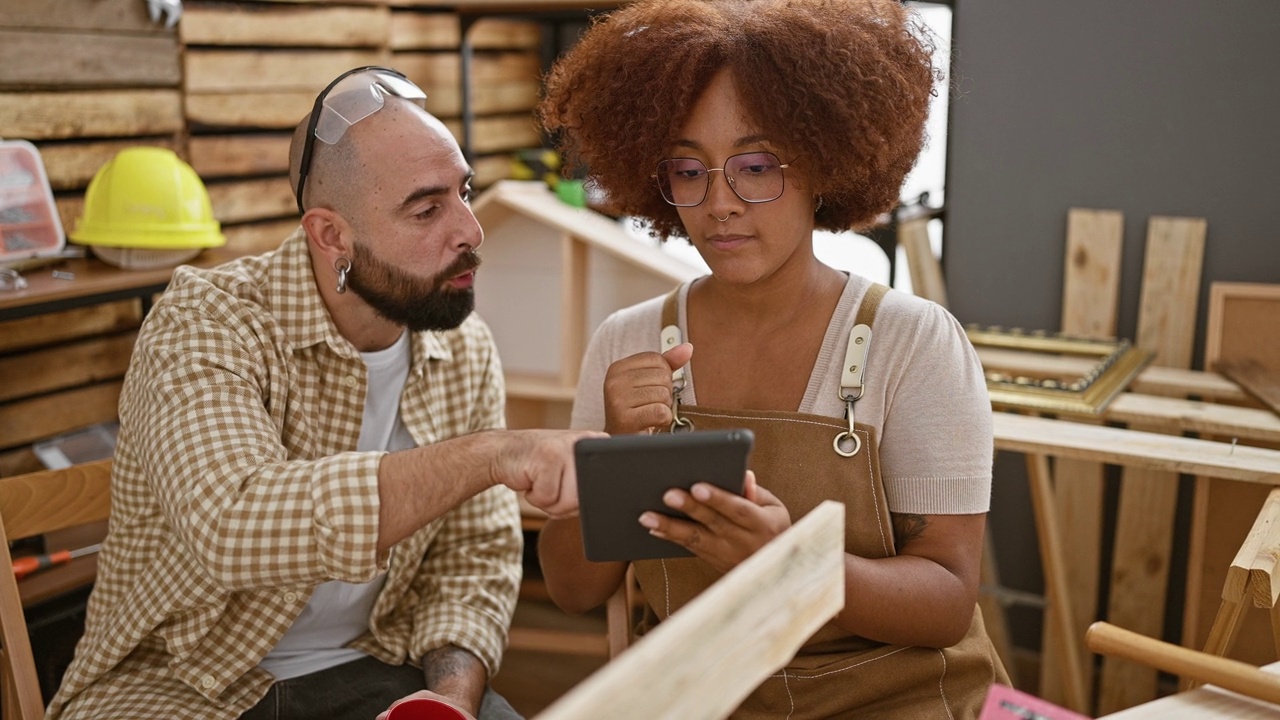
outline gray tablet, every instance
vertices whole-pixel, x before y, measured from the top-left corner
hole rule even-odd
[[[687,489],[697,482],[708,482],[737,494],[743,494],[748,455],[754,439],[750,430],[741,429],[650,435],[630,435],[579,440],[574,446],[583,544],[587,559],[594,561],[624,561],[692,556],[683,546],[653,536],[637,521],[643,512],[650,510],[677,517],[687,517],[663,504],[662,495],[672,487]]]

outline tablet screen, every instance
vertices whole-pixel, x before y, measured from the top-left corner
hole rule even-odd
[[[654,537],[639,522],[639,515],[649,510],[677,517],[686,517],[662,503],[662,495],[671,488],[689,489],[695,482],[708,482],[737,494],[743,494],[748,455],[754,438],[750,430],[740,429],[650,435],[630,435],[579,440],[574,447],[584,551],[588,560],[610,561],[684,557],[693,555],[680,545]]]

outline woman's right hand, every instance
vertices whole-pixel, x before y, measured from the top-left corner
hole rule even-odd
[[[607,369],[604,385],[605,431],[611,434],[631,434],[648,432],[653,429],[666,430],[674,419],[672,404],[672,374],[690,361],[694,347],[689,343],[684,343],[663,353],[651,352],[638,353],[616,361]]]

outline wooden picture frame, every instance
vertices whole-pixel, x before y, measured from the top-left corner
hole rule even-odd
[[[984,371],[993,406],[1004,409],[1024,409],[1051,413],[1100,415],[1109,403],[1154,358],[1152,353],[1135,347],[1127,340],[1103,340],[1037,331],[1027,332],[1020,329],[968,326],[965,333],[984,361]],[[990,350],[1017,357],[1020,370],[1007,372],[987,361],[992,355]]]

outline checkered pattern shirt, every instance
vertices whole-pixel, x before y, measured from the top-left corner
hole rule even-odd
[[[89,602],[86,632],[49,711],[49,720],[126,718],[233,720],[264,696],[273,678],[257,666],[302,611],[316,585],[329,579],[362,583],[388,572],[370,618],[370,630],[352,645],[390,664],[417,663],[425,652],[449,643],[470,650],[495,674],[503,651],[520,581],[522,546],[517,497],[502,486],[481,493],[395,546],[388,557],[378,558],[376,547],[379,514],[378,469],[383,452],[356,452],[368,375],[357,349],[339,334],[317,292],[305,237],[299,229],[275,251],[206,270],[178,267],[168,290],[152,310],[137,342],[120,403],[121,428],[111,484],[113,510],[95,588]],[[474,315],[455,331],[412,335],[412,365],[400,405],[402,421],[420,445],[504,424],[504,389],[499,361],[488,328]]]

